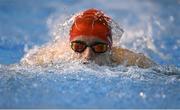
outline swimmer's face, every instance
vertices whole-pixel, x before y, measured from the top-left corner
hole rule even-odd
[[[79,59],[83,60],[84,65],[85,64],[89,62],[90,61],[95,61],[95,63],[100,64],[101,64],[105,61],[108,54],[110,50],[110,48],[108,44],[102,40],[96,37],[86,37],[81,36],[74,38],[71,42],[71,47],[74,52],[78,54],[75,55],[77,55]]]

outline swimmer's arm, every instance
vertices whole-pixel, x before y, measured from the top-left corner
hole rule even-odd
[[[28,65],[41,65],[46,64],[52,62],[53,56],[54,55],[52,51],[48,51],[48,49],[46,48],[39,48],[36,52],[31,54],[29,53],[21,59],[21,64]]]
[[[69,44],[64,43],[63,44],[61,40],[58,40],[58,41],[50,43],[51,44],[45,45],[37,49],[35,50],[37,51],[32,50],[33,52],[28,52],[24,58],[22,58],[21,63],[27,65],[39,65],[50,64],[58,62],[61,59],[65,59],[66,56],[67,58],[66,54],[63,54],[67,51],[68,51],[72,50],[67,45]]]
[[[112,58],[115,63],[122,64],[126,66],[137,66],[143,68],[148,68],[156,65],[154,62],[142,54],[135,53],[129,50],[115,47],[113,47],[112,50]]]
[[[59,60],[59,59],[62,54],[64,52],[59,50],[64,50],[59,48],[63,47],[62,46],[61,47],[57,41],[56,43],[47,45],[44,46],[34,50],[35,49],[33,49],[24,56],[21,60],[21,64],[30,65],[40,65],[49,64],[54,62],[58,60]]]

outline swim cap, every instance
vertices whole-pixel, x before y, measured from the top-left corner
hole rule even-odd
[[[85,37],[89,37],[94,36],[106,42],[111,46],[112,46],[112,35],[110,23],[111,19],[109,17],[105,16],[103,12],[99,10],[95,9],[89,9],[83,12],[79,15],[76,16],[72,25],[70,32],[70,41],[72,41],[75,37],[83,35]]]

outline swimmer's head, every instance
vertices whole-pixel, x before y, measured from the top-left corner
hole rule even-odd
[[[87,38],[90,37],[96,37],[107,43],[108,43],[108,45],[112,46],[112,35],[111,28],[110,24],[111,20],[108,16],[104,15],[105,14],[101,11],[96,9],[89,9],[76,16],[70,31],[70,41],[71,41],[75,38],[79,36],[83,36]]]
[[[112,45],[112,33],[110,24],[111,20],[108,16],[104,15],[105,14],[101,11],[96,9],[88,9],[75,17],[74,21],[71,27],[70,34],[70,41],[72,50],[73,50],[81,56],[81,58],[83,58],[87,60],[94,60],[100,56],[100,55],[104,54],[110,50]]]

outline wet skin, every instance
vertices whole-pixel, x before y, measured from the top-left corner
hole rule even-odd
[[[110,48],[108,48],[108,50],[104,53],[96,53],[90,48],[92,47],[88,47],[81,53],[74,52],[77,53],[77,57],[82,60],[84,64],[85,64],[91,61],[95,61],[95,63],[100,64],[104,63],[102,62],[104,61],[99,61],[101,60],[99,59],[104,60],[104,57],[108,55],[107,54],[110,52]],[[84,42],[88,45],[91,45],[95,43],[95,42],[106,43],[106,42],[96,37],[91,36],[87,37],[79,36],[80,37],[76,37],[70,42],[76,41],[80,41]],[[106,57],[105,59],[107,59]]]
[[[73,51],[67,42],[65,45],[62,45],[62,40],[58,40],[58,41],[51,45],[48,45],[39,49],[36,53],[30,54],[29,55],[24,57],[21,61],[21,63],[29,65],[41,65],[56,62],[60,60],[60,59],[73,60],[78,60],[85,64],[92,62],[93,62],[99,65],[107,65],[111,66],[112,65],[116,65],[133,66],[137,66],[143,68],[148,68],[157,65],[156,63],[151,60],[147,57],[142,54],[136,53],[129,50],[118,47],[114,47],[108,48],[108,50],[106,52],[102,53],[96,53],[90,48],[92,47],[88,47],[81,53],[75,52],[74,49]],[[90,37],[86,37],[78,36],[80,37],[76,37],[71,41],[76,41],[76,40],[85,42],[89,46],[96,42],[106,43],[107,42],[103,41],[102,40],[92,36]],[[70,56],[70,57],[63,53],[65,53],[66,52],[73,56]]]
[[[144,68],[152,67],[152,66],[156,65],[155,63],[145,56],[143,54],[135,53],[127,49],[125,49],[117,47],[108,48],[108,50],[104,53],[96,53],[89,47],[88,47],[81,53],[77,53],[76,56],[77,54],[76,58],[82,60],[85,65],[91,61],[95,62],[97,64],[102,65],[121,64],[125,66],[138,66]],[[87,37],[80,36],[75,38],[71,41],[81,41],[86,42],[87,45],[90,45],[94,43],[95,42],[99,42],[106,43],[106,42],[96,37],[91,36]]]

